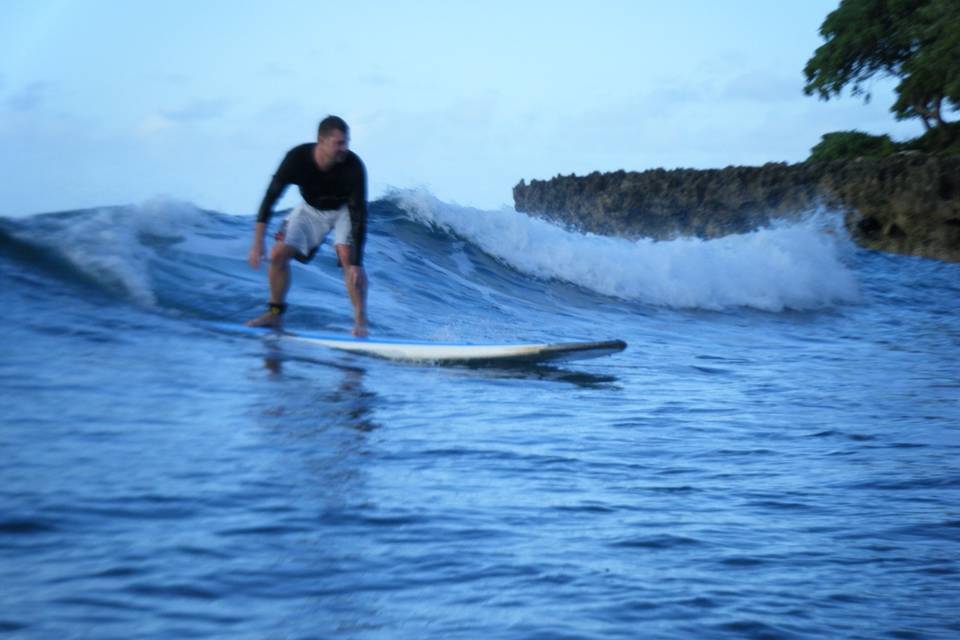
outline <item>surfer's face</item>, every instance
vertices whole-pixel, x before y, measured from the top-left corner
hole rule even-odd
[[[322,167],[328,167],[340,162],[345,158],[348,148],[349,141],[346,135],[342,132],[338,130],[334,130],[328,134],[318,137],[316,152],[316,157],[318,164]]]

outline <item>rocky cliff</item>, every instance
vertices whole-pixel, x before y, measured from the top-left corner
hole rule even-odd
[[[748,231],[769,223],[774,218],[798,217],[822,205],[844,212],[845,223],[855,241],[868,248],[956,262],[960,262],[960,156],[938,157],[906,152],[885,158],[863,158],[851,161],[812,162],[797,164],[769,164],[759,167],[732,167],[714,170],[652,170],[641,172],[592,173],[586,176],[560,176],[544,181],[520,182],[513,190],[516,209],[597,233],[620,236],[668,239],[687,234],[707,238]]]

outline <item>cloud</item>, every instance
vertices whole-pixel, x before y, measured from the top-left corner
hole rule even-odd
[[[296,77],[295,68],[291,65],[275,61],[271,61],[262,65],[259,70],[259,76],[273,80],[278,79],[284,79],[288,80]]]
[[[794,101],[801,97],[804,84],[802,76],[798,73],[788,76],[782,73],[762,70],[754,70],[741,73],[727,80],[720,92],[719,99],[724,100],[730,100],[769,103],[773,102]]]
[[[369,72],[361,75],[359,78],[360,82],[375,87],[385,87],[393,83],[393,79],[385,73],[377,72]]]
[[[143,119],[136,129],[142,134],[151,135],[164,132],[175,127],[175,123],[169,118],[161,114],[152,114]]]
[[[17,91],[5,101],[5,105],[10,109],[14,111],[23,112],[34,111],[42,107],[49,97],[49,84],[42,82],[33,82]]]
[[[210,99],[206,100],[197,100],[178,109],[162,111],[160,116],[173,123],[187,123],[217,119],[223,117],[229,110],[230,105],[227,100],[219,99]]]
[[[172,132],[188,126],[220,120],[228,114],[232,106],[229,101],[222,99],[201,99],[186,104],[178,108],[163,110],[152,113],[143,118],[136,127],[136,131],[141,135],[154,136],[158,134]]]
[[[153,74],[151,77],[155,80],[175,88],[186,88],[191,83],[191,79],[188,75],[183,73],[164,72]]]

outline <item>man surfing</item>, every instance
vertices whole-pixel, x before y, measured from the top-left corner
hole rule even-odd
[[[317,142],[298,145],[287,153],[273,177],[260,205],[248,261],[257,270],[264,255],[264,239],[273,208],[289,184],[298,185],[303,200],[283,222],[270,253],[268,276],[270,295],[267,312],[247,322],[247,326],[264,326],[280,328],[287,305],[285,301],[290,285],[290,259],[305,263],[311,260],[328,234],[333,230],[335,252],[343,271],[345,284],[354,312],[353,336],[366,337],[368,333],[366,306],[367,280],[362,264],[362,257],[366,234],[367,202],[366,169],[360,158],[349,150],[349,128],[344,120],[336,116],[328,116],[322,120],[318,128]]]

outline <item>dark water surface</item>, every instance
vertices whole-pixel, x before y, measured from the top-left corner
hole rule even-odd
[[[626,339],[629,350],[608,358],[549,367],[477,368],[401,364],[329,352],[288,352],[257,340],[208,331],[201,321],[252,316],[263,302],[265,277],[243,264],[252,222],[169,202],[0,221],[0,274],[4,327],[0,357],[0,567],[0,635],[24,638],[956,638],[960,628],[960,266],[853,249],[825,218],[712,242],[634,243],[569,233],[509,211],[479,213],[408,192],[375,204],[367,259],[374,331],[380,335],[466,341]],[[346,330],[350,315],[330,250],[325,247],[315,265],[294,270],[291,327]]]

